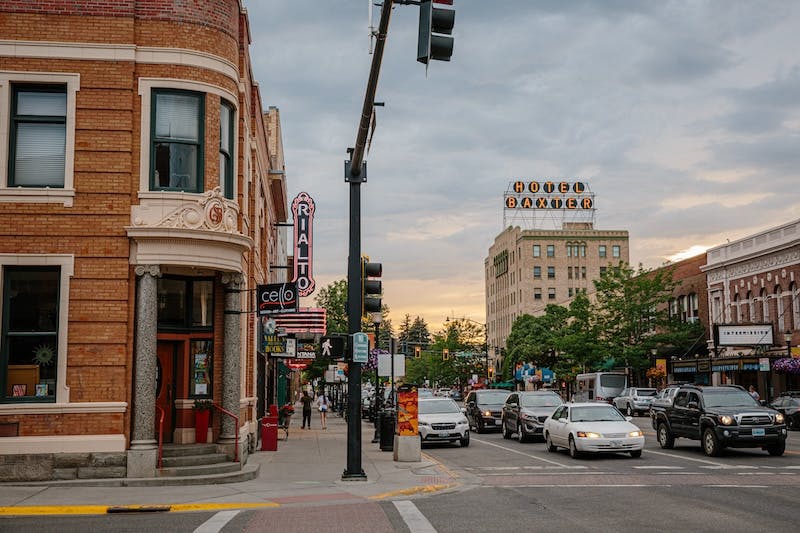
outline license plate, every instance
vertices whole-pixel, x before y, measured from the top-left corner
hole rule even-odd
[[[752,435],[755,437],[761,437],[765,436],[765,429],[763,428],[753,428],[752,431]]]
[[[613,440],[609,442],[612,447],[619,447],[621,446],[621,442],[620,441]]]
[[[494,425],[500,425],[501,423],[501,421],[499,420],[494,420]]]

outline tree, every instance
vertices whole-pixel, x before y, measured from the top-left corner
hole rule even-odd
[[[326,309],[326,329],[328,336],[335,333],[348,334],[348,320],[346,308],[348,285],[345,279],[334,281],[334,282],[320,289],[315,299],[317,306]]]
[[[430,335],[427,324],[421,317],[417,316],[412,320],[410,315],[406,314],[399,328],[398,335],[398,340],[401,352],[407,355],[413,355],[415,347],[419,346],[422,349],[426,349],[430,343]]]
[[[676,324],[670,320],[667,304],[677,283],[672,279],[672,269],[647,270],[640,265],[637,271],[621,262],[617,267],[608,269],[604,275],[594,282],[597,293],[597,301],[595,309],[599,331],[601,331],[599,347],[609,366],[616,363],[639,371],[650,364],[650,349],[655,348],[659,339],[663,341],[671,336]]]

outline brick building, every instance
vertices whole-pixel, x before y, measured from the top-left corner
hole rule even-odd
[[[515,320],[523,314],[542,315],[549,304],[566,305],[578,291],[593,292],[593,282],[610,266],[629,262],[629,245],[628,232],[624,230],[597,230],[588,222],[565,222],[561,229],[522,229],[517,226],[509,227],[496,237],[485,261],[487,340],[489,355],[497,373],[500,367],[502,352]]]
[[[274,225],[288,218],[278,109],[264,110],[251,67],[249,21],[239,0],[172,1],[6,0],[0,4],[0,293],[0,479],[42,479],[80,475],[81,462],[100,454],[130,477],[152,477],[156,466],[158,422],[164,412],[164,441],[195,442],[194,400],[210,399],[239,420],[214,412],[209,437],[232,458],[235,446],[246,449],[256,431],[255,353],[257,338],[254,321],[245,311],[255,308],[254,285],[283,281],[284,271],[271,273],[269,264],[286,264],[286,237]],[[58,468],[62,456],[69,456],[73,469]]]
[[[800,377],[796,373],[773,370],[777,361],[788,356],[787,351],[800,341],[800,234],[800,219],[751,235],[707,250],[708,263],[701,268],[707,277],[709,312],[709,322],[715,329],[714,337],[709,339],[709,347],[714,357],[712,368],[715,383],[753,384],[770,398],[775,393],[800,387]],[[730,332],[749,330],[758,325],[766,325],[767,336],[737,343],[720,339],[719,326]],[[749,326],[736,329],[730,326]],[[795,348],[793,352],[795,356],[800,355]],[[768,362],[768,369],[761,365]]]

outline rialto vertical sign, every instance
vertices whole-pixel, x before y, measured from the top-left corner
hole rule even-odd
[[[292,206],[294,229],[294,282],[296,283],[298,296],[307,296],[314,292],[315,284],[312,274],[313,228],[313,218],[315,207],[313,199],[305,192],[301,192],[293,201]]]

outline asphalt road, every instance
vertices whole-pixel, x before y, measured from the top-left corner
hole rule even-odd
[[[762,450],[727,450],[718,458],[705,457],[697,441],[677,440],[674,450],[661,450],[647,417],[638,417],[633,420],[646,432],[646,446],[642,457],[635,459],[623,454],[585,457],[574,461],[565,451],[549,453],[542,442],[524,443],[503,439],[499,433],[473,434],[468,448],[451,445],[426,446],[422,452],[440,462],[442,472],[436,481],[452,483],[453,489],[432,495],[403,498],[398,501],[319,501],[262,510],[71,517],[22,517],[0,520],[0,531],[70,532],[101,531],[249,532],[274,531],[282,533],[305,532],[415,532],[552,531],[567,530],[573,532],[704,531],[749,532],[760,530],[797,532],[796,499],[800,482],[800,432],[790,432],[786,455],[772,458]]]

